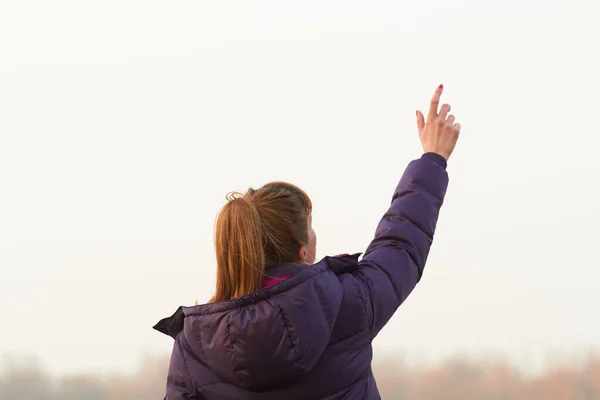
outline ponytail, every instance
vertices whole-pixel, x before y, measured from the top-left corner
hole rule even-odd
[[[216,293],[210,302],[221,302],[247,295],[260,289],[265,270],[264,240],[261,219],[256,207],[249,197],[236,192],[227,196],[228,203],[224,206],[217,217],[215,233],[215,240],[217,271]]]
[[[297,262],[299,249],[308,243],[309,237],[308,217],[312,210],[312,204],[306,193],[296,186],[283,182],[271,182],[256,190],[251,189],[245,194],[234,192],[227,196],[228,201],[217,217],[215,229],[215,240],[217,271],[216,293],[210,302],[221,302],[241,297],[261,289],[263,279],[270,268],[289,263]]]

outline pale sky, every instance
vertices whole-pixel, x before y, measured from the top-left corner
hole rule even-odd
[[[214,283],[213,222],[227,192],[284,179],[303,187],[313,199],[319,256],[364,251],[407,163],[421,155],[413,110],[424,109],[433,90],[440,82],[463,128],[459,144],[449,164],[450,185],[423,280],[375,342],[377,358],[395,351],[408,354],[414,362],[438,360],[455,353],[503,355],[527,367],[558,351],[568,355],[600,347],[600,259],[597,228],[600,224],[598,175],[600,64],[598,45],[600,7],[593,1],[390,1],[177,1],[0,1],[0,354],[35,354],[51,371],[124,370],[136,366],[142,354],[170,352],[173,341],[150,328],[181,305],[210,298]]]

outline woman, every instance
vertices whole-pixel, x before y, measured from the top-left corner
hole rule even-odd
[[[379,224],[374,238],[360,261],[358,254],[329,257],[315,263],[316,237],[311,225],[311,201],[301,188],[277,181],[246,193],[231,195],[218,217],[216,226],[217,280],[216,292],[210,304],[179,308],[174,315],[159,322],[154,328],[175,338],[167,382],[166,400],[235,399],[303,399],[368,399],[380,399],[371,368],[372,342],[421,278],[448,183],[446,163],[455,146],[460,130],[446,103],[437,110],[443,88],[441,84],[434,93],[427,119],[417,110],[417,123],[424,156],[410,163],[397,187],[390,207]]]

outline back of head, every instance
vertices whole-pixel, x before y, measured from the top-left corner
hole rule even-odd
[[[301,248],[309,244],[310,218],[312,203],[304,191],[294,185],[283,182],[272,182],[256,190],[250,189],[244,194],[238,192],[230,193],[227,197],[228,202],[221,210],[216,220],[215,242],[217,265],[217,283],[216,292],[211,302],[225,301],[243,296],[259,290],[267,269],[283,264],[296,262],[302,259],[299,254]]]

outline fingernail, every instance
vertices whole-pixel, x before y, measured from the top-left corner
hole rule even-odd
[[[443,84],[440,84],[439,87],[441,89],[445,88],[444,87]]]

